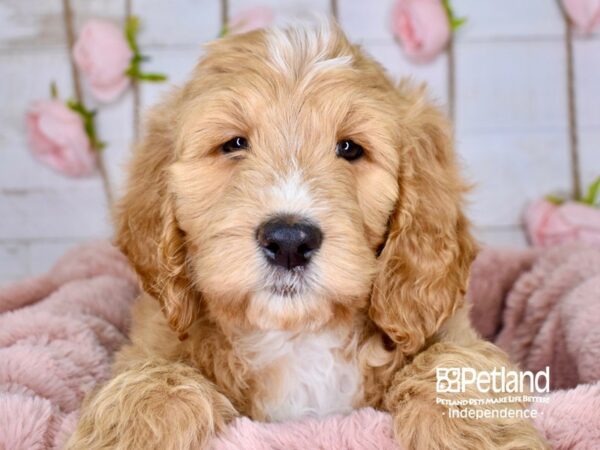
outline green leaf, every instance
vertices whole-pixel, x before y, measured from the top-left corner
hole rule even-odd
[[[546,200],[556,205],[560,205],[565,202],[565,199],[562,198],[558,196],[549,194],[545,198]]]
[[[140,21],[138,17],[134,16],[131,16],[126,20],[125,31],[126,38],[130,47],[133,52],[129,67],[125,70],[125,75],[135,80],[154,82],[161,82],[167,79],[166,75],[155,73],[142,73],[141,67],[141,63],[150,59],[146,56],[141,54],[137,42],[137,34],[140,28]]]
[[[84,129],[89,139],[91,147],[95,150],[98,151],[106,147],[106,143],[98,139],[94,121],[96,113],[96,111],[88,110],[83,103],[72,100],[67,101],[67,105],[70,109],[79,114],[82,118],[84,126]]]
[[[600,193],[600,176],[589,186],[586,196],[581,199],[581,202],[590,205],[596,205],[597,200]]]
[[[165,74],[155,73],[142,73],[138,74],[137,79],[144,81],[155,82],[162,82],[166,80],[167,80],[167,76]]]
[[[450,24],[452,31],[456,31],[457,30],[467,22],[467,18],[464,17],[460,18],[452,17]]]
[[[131,62],[133,64],[138,64],[143,61],[149,59],[138,53],[132,57]]]
[[[94,150],[98,151],[102,151],[103,150],[108,146],[106,142],[97,140],[95,140],[95,142],[93,145]]]
[[[467,22],[467,20],[464,16],[460,18],[455,15],[449,0],[442,0],[442,4],[446,12],[449,22],[451,30],[455,31]]]
[[[125,26],[125,35],[128,43],[131,49],[135,55],[139,54],[139,50],[137,42],[137,34],[140,28],[140,21],[138,17],[134,16],[128,16]]]
[[[125,72],[126,75],[132,78],[133,78],[137,79],[139,76],[139,69],[138,65],[130,65],[130,66]]]
[[[218,36],[220,38],[224,37],[229,34],[229,27],[226,23],[221,29]]]
[[[85,117],[87,113],[87,111],[83,106],[82,104],[74,100],[71,99],[67,101],[67,106],[72,110],[76,112]]]

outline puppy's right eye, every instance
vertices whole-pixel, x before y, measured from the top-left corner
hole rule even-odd
[[[246,150],[248,147],[248,143],[246,138],[238,136],[222,144],[221,149],[222,153],[230,153],[242,150]]]

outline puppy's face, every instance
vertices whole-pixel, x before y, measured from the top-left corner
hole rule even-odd
[[[116,211],[116,241],[135,267],[145,290],[159,301],[169,325],[182,335],[200,315],[207,315],[224,327],[301,330],[315,329],[367,306],[370,319],[406,353],[416,353],[462,302],[475,247],[462,208],[463,183],[456,164],[448,121],[424,98],[423,91],[403,82],[396,90],[375,63],[349,44],[334,25],[319,28],[299,26],[224,39],[212,44],[190,81],[149,113],[144,139],[137,148],[131,165],[127,190]]]
[[[399,140],[398,109],[399,95],[377,65],[350,46],[339,32],[327,26],[316,32],[272,30],[224,40],[212,45],[182,94],[186,102],[179,113],[175,163],[168,167],[176,222],[184,234],[192,288],[201,291],[208,311],[221,322],[267,329],[314,329],[365,304],[372,286],[378,249],[384,242],[389,218],[398,199]]]

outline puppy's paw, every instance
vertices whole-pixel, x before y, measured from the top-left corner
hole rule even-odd
[[[526,405],[518,402],[511,403],[497,402],[494,393],[477,389],[471,385],[463,392],[455,394],[446,394],[437,391],[436,369],[442,367],[470,367],[480,371],[487,371],[504,366],[509,366],[509,362],[501,351],[491,344],[482,341],[478,341],[465,347],[449,343],[437,343],[415,357],[413,361],[397,373],[392,386],[385,399],[386,408],[392,413],[394,420],[394,429],[397,439],[409,449],[429,448],[433,449],[496,450],[540,450],[550,448],[532,424],[522,413],[526,409]],[[448,406],[438,403],[438,399],[452,401],[467,401],[476,400],[481,406],[468,406],[474,409],[490,409],[490,418],[450,417]],[[513,415],[492,414],[493,410],[509,409],[513,411]],[[466,407],[454,406],[459,410]]]
[[[225,426],[237,413],[227,398],[217,392],[213,385],[191,367],[181,363],[174,363],[158,360],[137,365],[121,373],[111,380],[86,400],[77,428],[66,447],[71,450],[112,448],[119,449],[170,449],[177,450],[205,448],[211,437]]]

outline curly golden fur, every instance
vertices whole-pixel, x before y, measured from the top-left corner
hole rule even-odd
[[[114,378],[89,396],[69,449],[130,448],[185,449],[203,447],[238,414],[261,420],[283,420],[307,413],[321,415],[368,405],[391,412],[398,441],[413,449],[538,449],[546,446],[528,421],[505,419],[450,419],[436,402],[435,367],[452,365],[489,369],[509,364],[503,352],[479,339],[469,325],[463,298],[476,248],[461,206],[465,187],[455,161],[449,124],[420,89],[406,83],[395,87],[378,64],[349,42],[334,24],[295,26],[228,37],[210,44],[189,81],[152,110],[132,162],[128,187],[116,213],[117,243],[135,267],[145,292],[135,307],[131,343],[119,352],[114,366]],[[278,272],[266,262],[256,243],[256,229],[266,218],[283,213],[311,219],[324,233],[321,247],[303,271]],[[336,142],[348,138],[365,148],[363,158],[351,162],[336,156]],[[248,148],[238,152],[222,153],[221,144],[237,136],[247,138]],[[468,391],[457,397],[490,397],[494,395]],[[517,410],[526,406],[519,404],[503,405]]]

